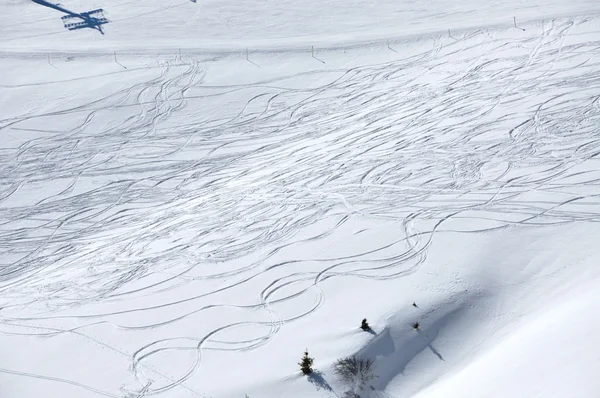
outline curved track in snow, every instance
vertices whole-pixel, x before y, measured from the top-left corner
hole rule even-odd
[[[204,350],[250,350],[265,344],[288,323],[317,311],[326,299],[322,282],[338,276],[377,279],[401,278],[422,266],[434,235],[447,232],[482,233],[502,228],[537,227],[581,221],[600,222],[600,195],[582,193],[581,187],[600,187],[600,83],[599,41],[565,44],[571,29],[586,20],[545,21],[541,30],[511,41],[496,38],[492,32],[480,31],[455,41],[439,37],[429,51],[389,63],[353,68],[317,88],[288,88],[284,80],[226,87],[202,85],[207,72],[199,62],[185,58],[159,62],[160,73],[151,80],[115,91],[103,98],[43,114],[25,114],[0,120],[0,134],[52,123],[71,127],[41,134],[13,148],[0,146],[0,308],[1,333],[47,336],[72,335],[107,348],[127,358],[140,387],[138,396],[163,393],[178,386],[199,395],[187,382],[200,369]],[[120,333],[153,329],[158,337],[127,351],[97,337],[106,324]],[[203,323],[205,312],[220,311],[219,322],[208,324],[202,336],[178,335],[171,326],[191,321]],[[154,360],[164,353],[185,353],[186,368],[175,374]],[[387,240],[368,240],[372,220],[391,229]],[[248,327],[248,339],[228,339],[228,330]],[[340,253],[328,249],[341,240],[357,243]],[[252,293],[242,301],[231,299],[240,288]],[[110,397],[122,393],[82,386]]]

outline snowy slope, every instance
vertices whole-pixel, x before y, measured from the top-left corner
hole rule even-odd
[[[60,6],[76,12],[102,7],[110,20],[103,30],[64,30],[58,11],[32,2],[8,0],[0,18],[0,397],[277,397],[338,397],[349,388],[337,379],[331,367],[338,358],[355,354],[373,359],[376,375],[364,397],[598,397],[600,353],[594,338],[599,333],[600,139],[600,6],[590,1],[459,3],[454,2],[216,1],[127,2],[65,1]],[[309,378],[299,374],[297,363],[306,347],[315,359],[316,374]],[[366,316],[373,330],[368,334],[357,327]]]
[[[44,52],[76,49],[88,54],[104,50],[127,50],[131,52],[142,52],[146,50],[209,49],[220,52],[232,52],[243,51],[245,47],[260,49],[271,48],[306,49],[312,46],[342,46],[381,40],[394,40],[423,34],[445,32],[449,29],[504,27],[513,26],[513,17],[517,17],[521,23],[553,18],[586,15],[598,12],[600,8],[595,0],[547,0],[536,2],[521,0],[459,2],[448,0],[433,0],[428,2],[387,0],[370,1],[364,0],[343,1],[339,0],[246,0],[236,1],[206,0],[194,2],[187,0],[140,1],[94,0],[68,0],[57,2],[63,7],[76,13],[102,8],[111,23],[105,26],[106,36],[100,36],[94,30],[79,31],[75,34],[64,29],[60,19],[61,13],[28,0],[4,0],[0,17],[0,49],[22,52]]]

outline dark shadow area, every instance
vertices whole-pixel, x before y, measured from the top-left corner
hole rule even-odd
[[[58,5],[53,4],[45,1],[43,0],[30,0],[33,2],[40,5],[56,10],[75,17],[80,17],[80,15],[67,9],[63,8]]]
[[[55,10],[67,14],[61,18],[66,29],[73,30],[87,28],[96,29],[103,35],[102,25],[108,23],[108,21],[103,14],[103,9],[97,9],[85,12],[79,13],[74,12],[57,5],[48,2],[44,0],[31,0],[32,2]]]
[[[364,330],[364,331],[374,336],[377,336],[377,333],[372,329],[371,328]]]
[[[333,391],[333,389],[332,388],[324,378],[321,371],[313,371],[312,373],[307,376],[308,381],[312,384],[316,386],[318,390],[323,389],[327,391]]]
[[[439,318],[430,323],[421,326],[419,330],[408,329],[409,325],[391,327],[387,327],[357,354],[367,358],[377,359],[374,373],[378,376],[373,385],[378,391],[382,391],[393,378],[404,373],[406,366],[424,350],[430,350],[441,362],[446,360],[433,344],[439,333],[451,320],[456,318],[466,311],[463,305],[456,308],[446,310],[446,314],[440,314]]]

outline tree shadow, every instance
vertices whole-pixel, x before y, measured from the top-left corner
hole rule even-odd
[[[307,376],[308,381],[312,384],[316,386],[317,390],[323,389],[327,391],[333,391],[332,387],[329,384],[324,378],[322,372],[318,371],[313,371],[312,373]]]
[[[373,329],[369,328],[370,329],[364,330],[364,331],[374,336],[377,336],[377,334]]]

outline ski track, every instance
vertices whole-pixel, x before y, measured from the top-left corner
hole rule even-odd
[[[563,223],[600,221],[599,196],[582,194],[580,187],[600,187],[600,172],[594,164],[600,151],[600,96],[582,95],[583,88],[600,93],[600,42],[564,45],[570,29],[586,20],[545,21],[539,33],[507,42],[483,31],[455,40],[437,38],[431,51],[393,62],[349,69],[330,83],[314,89],[289,89],[275,80],[247,86],[209,87],[201,85],[206,72],[200,63],[184,57],[158,63],[160,74],[154,79],[122,89],[96,101],[42,115],[28,114],[0,121],[0,133],[36,120],[73,119],[74,127],[38,136],[15,148],[0,148],[0,259],[12,259],[0,269],[0,333],[46,336],[65,334],[107,347],[132,361],[131,371],[139,384],[139,391],[105,391],[73,381],[4,369],[0,372],[72,384],[106,396],[147,396],[182,387],[197,395],[201,394],[185,383],[200,371],[203,350],[250,350],[267,343],[286,324],[317,311],[326,299],[321,283],[339,275],[382,280],[410,275],[422,265],[435,234],[447,232],[482,233],[507,227],[540,227]],[[133,353],[94,338],[94,329],[106,323],[125,331],[162,328],[192,317],[201,323],[203,313],[217,308],[241,311],[256,320],[242,320],[223,314],[222,323],[202,336],[170,336],[143,344]],[[304,250],[301,257],[282,261],[280,252],[326,240],[354,219],[373,219],[395,223],[397,236],[386,242],[370,242],[369,249],[337,257]],[[195,352],[195,358],[182,374],[174,375],[147,361],[157,354],[177,350]],[[202,112],[205,105],[233,94],[249,98],[233,117]],[[52,196],[39,195],[32,206],[9,200],[27,186],[41,187],[58,181],[66,187]],[[219,337],[226,330],[250,325],[264,327],[264,335],[233,342]],[[310,294],[315,301],[298,314],[281,313],[276,306]],[[244,302],[230,303],[222,293],[249,288],[255,293]],[[471,230],[455,231],[448,221],[459,218],[476,220]],[[119,315],[154,312],[152,323],[137,322]],[[113,311],[79,310],[100,302],[120,308]],[[195,285],[196,296],[178,296],[174,291],[184,285]],[[454,71],[446,67],[456,56],[464,67]],[[159,304],[138,306],[144,296]],[[25,308],[37,315],[25,317],[18,315]],[[99,129],[98,120],[112,120]],[[177,120],[185,112],[185,125]],[[436,78],[431,84],[423,76]]]

